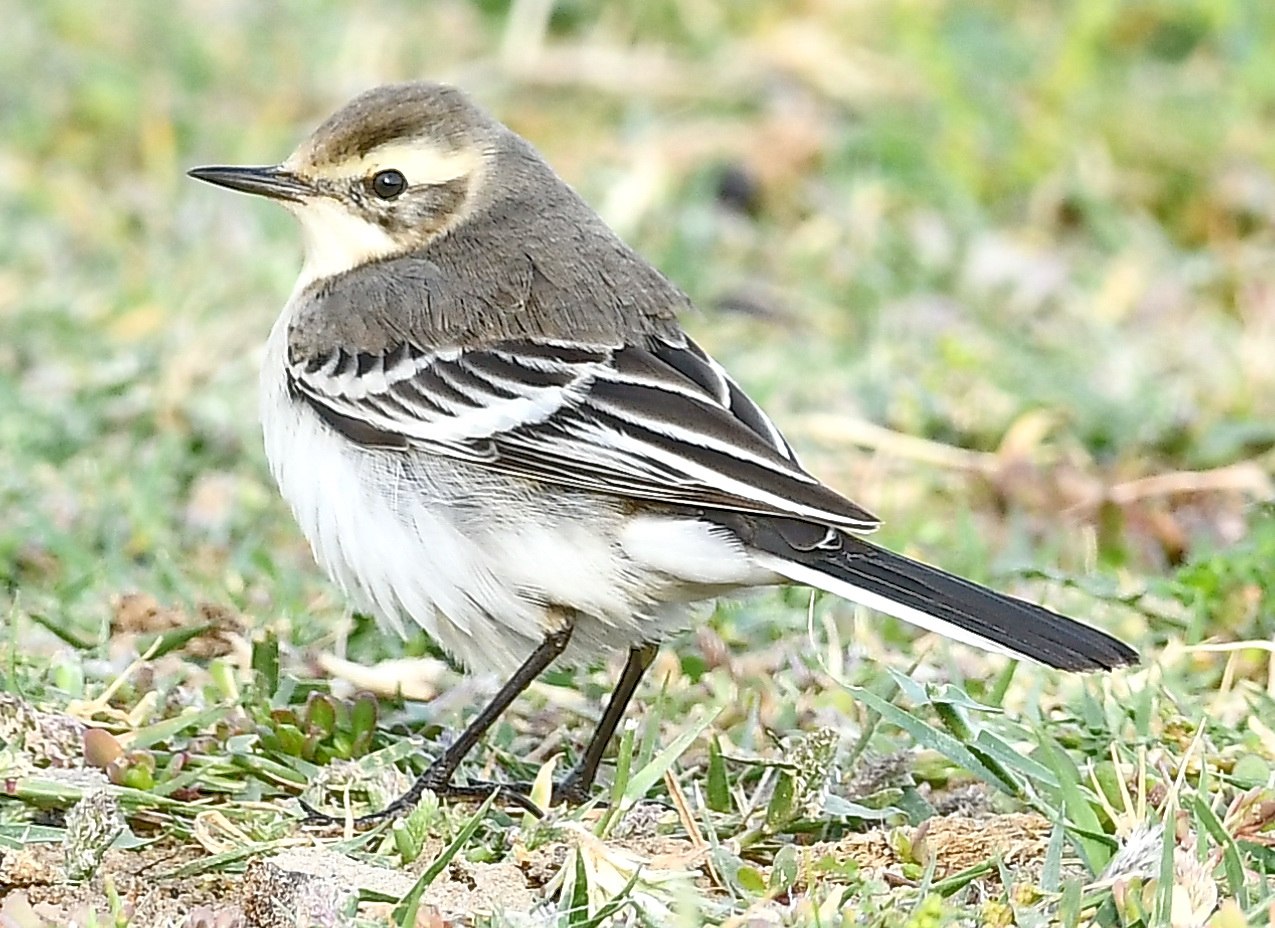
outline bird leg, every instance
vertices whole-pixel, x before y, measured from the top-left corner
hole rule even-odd
[[[629,657],[605,710],[581,758],[565,777],[554,784],[550,805],[566,804],[573,805],[584,804],[591,799],[591,791],[603,756],[617,727],[645,672],[653,661],[658,649],[657,644],[645,643],[630,649]],[[495,788],[530,795],[533,783],[496,784],[485,781],[471,786],[484,790],[483,798]]]
[[[444,799],[484,800],[494,791],[505,793],[518,805],[539,816],[544,813],[527,798],[520,784],[510,785],[487,783],[477,783],[463,786],[451,784],[451,779],[464,758],[511,703],[546,669],[563,653],[571,637],[573,627],[569,622],[547,636],[469,725],[424,772],[420,774],[409,790],[382,810],[354,819],[354,825],[368,825],[414,807],[427,789]],[[320,812],[301,800],[301,805],[307,814],[306,823],[344,823],[344,819]]]
[[[582,757],[568,774],[555,785],[553,801],[579,804],[588,800],[602,757],[642,678],[657,654],[658,646],[651,642],[630,649],[628,659],[602,717],[591,738]]]

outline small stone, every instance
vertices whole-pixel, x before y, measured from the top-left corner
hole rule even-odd
[[[259,928],[336,928],[352,924],[351,914],[358,892],[334,878],[286,868],[271,860],[258,858],[249,865],[244,875],[240,904],[248,923]]]

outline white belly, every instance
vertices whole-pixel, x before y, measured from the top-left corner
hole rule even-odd
[[[602,651],[660,639],[684,621],[682,603],[737,586],[773,581],[738,544],[699,522],[625,515],[618,503],[584,501],[566,491],[554,498],[532,497],[522,482],[446,458],[355,447],[286,392],[286,311],[270,335],[262,375],[261,409],[266,452],[271,471],[322,568],[358,605],[372,613],[385,628],[403,635],[409,621],[422,627],[446,650],[472,669],[510,672],[525,660],[559,614],[548,606],[571,608],[578,616],[567,660],[587,659]]]

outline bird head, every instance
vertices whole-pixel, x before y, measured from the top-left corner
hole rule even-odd
[[[380,87],[361,94],[321,124],[285,161],[269,167],[214,166],[191,169],[190,176],[216,185],[277,200],[299,219],[303,233],[307,261],[301,276],[309,281],[332,276],[377,260],[418,251],[462,221],[478,201],[493,161],[512,134],[455,88],[439,84],[421,82]]]

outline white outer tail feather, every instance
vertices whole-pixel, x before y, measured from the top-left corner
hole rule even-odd
[[[866,590],[817,570],[774,555],[765,555],[757,559],[760,565],[799,584],[820,589],[960,643],[1013,658],[1042,663],[1039,659],[1029,654],[1013,650],[1002,643],[991,640],[952,623],[890,599],[878,593]]]

